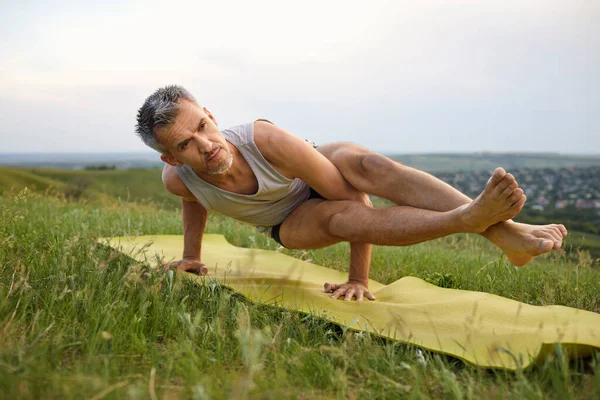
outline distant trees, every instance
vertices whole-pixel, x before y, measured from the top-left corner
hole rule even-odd
[[[84,167],[84,170],[116,170],[116,168],[117,168],[115,164],[109,165],[103,164],[99,164],[101,165],[88,165]]]
[[[93,178],[86,176],[79,176],[70,183],[65,187],[64,192],[65,197],[71,200],[78,200],[82,195],[87,188],[93,183]]]

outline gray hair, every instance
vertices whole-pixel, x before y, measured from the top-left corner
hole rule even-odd
[[[167,127],[173,123],[177,115],[179,108],[179,102],[182,98],[197,104],[196,100],[191,93],[181,86],[173,85],[169,85],[158,89],[150,96],[145,101],[142,107],[138,110],[137,119],[136,132],[146,145],[163,154],[169,153],[156,139],[156,129]]]

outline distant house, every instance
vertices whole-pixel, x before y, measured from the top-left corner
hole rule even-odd
[[[578,199],[575,204],[575,205],[577,209],[592,208],[600,208],[600,200],[595,200]]]

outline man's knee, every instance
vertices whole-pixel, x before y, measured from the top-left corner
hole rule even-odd
[[[338,206],[330,214],[326,222],[326,229],[330,234],[341,238],[347,241],[352,241],[357,231],[357,226],[360,226],[362,218],[364,220],[364,214],[370,209],[367,205],[358,201],[340,201]]]
[[[383,172],[387,166],[395,162],[390,159],[378,153],[373,152],[369,151],[369,152],[358,155],[356,162],[357,162],[357,167],[360,171],[360,172],[365,174]]]
[[[351,142],[336,142],[320,146],[317,150],[327,158],[335,165],[339,168],[343,168],[352,164],[353,161],[357,159],[360,155],[369,151],[369,150]]]

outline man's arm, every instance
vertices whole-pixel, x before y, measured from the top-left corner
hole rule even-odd
[[[364,194],[357,190],[345,180],[340,171],[325,157],[304,140],[272,124],[258,120],[255,124],[255,143],[266,160],[284,175],[290,178],[298,178],[302,180],[328,200],[354,200],[366,202]]]
[[[367,195],[357,190],[346,181],[337,167],[305,141],[278,127],[266,122],[256,121],[255,126],[255,141],[263,156],[276,168],[285,175],[291,178],[300,178],[324,197],[329,200],[354,200],[372,206],[370,200]],[[367,289],[371,258],[372,245],[368,243],[350,243],[351,249],[351,256],[348,282],[344,284],[325,284],[325,292],[332,291],[334,299],[343,295],[347,301],[356,296],[358,300],[362,300],[363,295],[372,300],[376,299]]]
[[[200,261],[201,251],[201,244],[203,235],[207,222],[207,210],[199,203],[196,200],[192,201],[182,197],[182,210],[184,237],[184,243],[183,260],[195,260]]]
[[[168,191],[180,197],[181,197],[184,238],[184,247],[182,260],[176,261],[169,264],[168,267],[177,267],[177,269],[194,273],[204,275],[208,272],[207,267],[201,263],[201,244],[204,231],[206,227],[208,212],[195,198],[179,177],[174,166],[166,165],[163,169],[163,184]]]

